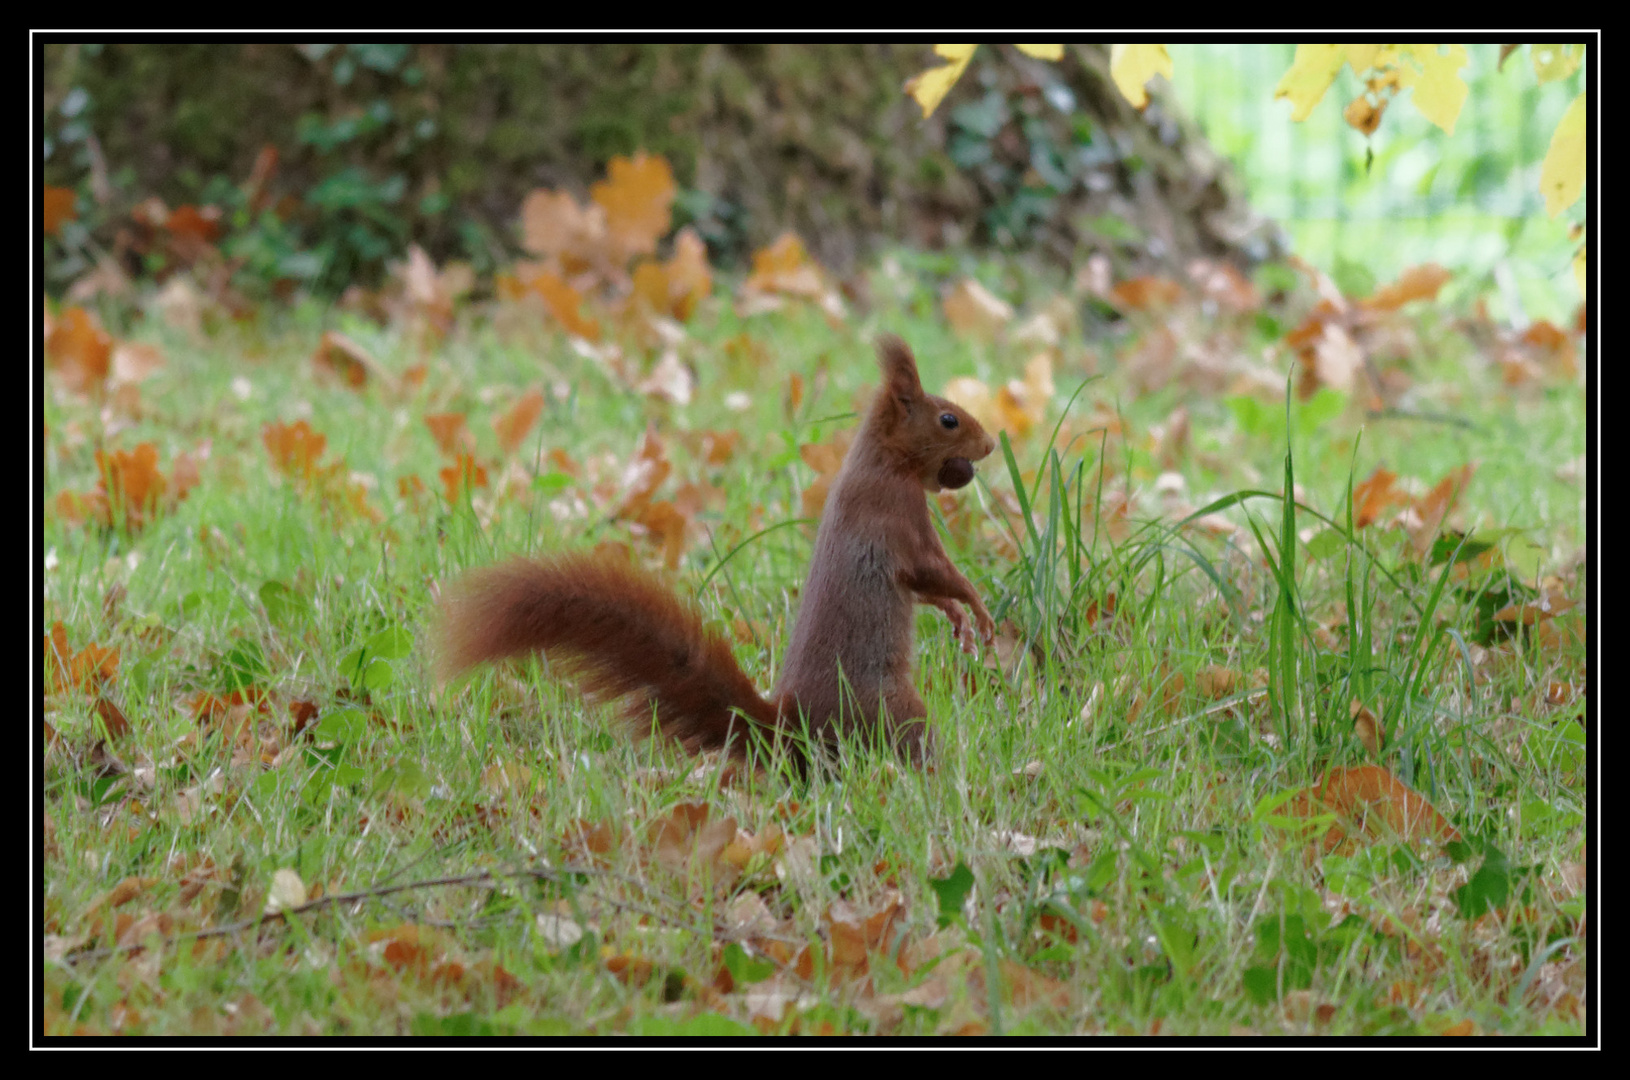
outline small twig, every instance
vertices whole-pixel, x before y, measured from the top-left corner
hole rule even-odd
[[[308,913],[328,907],[382,897],[416,889],[452,886],[490,886],[504,878],[530,878],[561,882],[567,874],[598,873],[593,868],[569,867],[558,870],[534,867],[518,870],[486,870],[472,874],[440,877],[323,896],[296,907],[269,913],[228,925],[184,932],[165,939],[162,945],[233,935],[256,929],[265,924],[284,922],[287,916]],[[63,956],[70,963],[104,958],[122,953],[139,952],[145,948],[144,943],[129,943],[106,948],[78,950]],[[622,900],[597,895],[596,899],[613,907],[667,922],[679,921],[653,908]],[[714,932],[719,933],[729,929],[715,924]]]
[[[1450,424],[1470,430],[1482,435],[1489,434],[1484,427],[1472,421],[1451,414],[1415,411],[1389,406],[1377,411],[1373,410],[1367,414],[1373,419],[1390,419],[1415,420],[1424,422]]]
[[[1228,697],[1196,712],[1173,720],[1168,723],[1141,733],[1143,737],[1156,734],[1211,714],[1228,710],[1239,704],[1251,701],[1266,695],[1269,691],[1265,686]]]

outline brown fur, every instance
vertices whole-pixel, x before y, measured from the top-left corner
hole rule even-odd
[[[648,722],[692,750],[747,747],[746,733],[771,741],[804,727],[823,741],[880,730],[887,742],[920,761],[925,751],[926,709],[911,680],[913,603],[929,603],[945,611],[966,646],[969,627],[958,603],[971,609],[980,637],[993,638],[993,621],[972,586],[951,562],[934,530],[924,492],[941,490],[941,476],[971,476],[971,468],[945,466],[951,459],[982,460],[995,444],[973,418],[950,401],[923,392],[910,350],[891,335],[878,342],[884,381],[829,493],[807,581],[778,684],[767,701],[736,664],[727,640],[706,630],[698,613],[653,576],[626,563],[589,555],[566,555],[538,561],[519,560],[469,573],[453,587],[444,603],[440,664],[446,674],[509,656],[541,651],[591,693],[628,699],[630,720]],[[939,419],[947,413],[956,419],[950,430]]]

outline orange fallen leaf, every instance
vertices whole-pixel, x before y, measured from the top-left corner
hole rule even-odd
[[[116,704],[106,697],[98,697],[94,705],[95,711],[102,720],[108,738],[117,739],[128,733],[132,725]],[[115,662],[117,657],[116,651],[114,651]]]
[[[1353,488],[1353,525],[1355,529],[1364,527],[1376,521],[1389,506],[1406,500],[1409,496],[1394,487],[1397,475],[1379,465],[1368,478]]]
[[[1546,320],[1537,320],[1524,331],[1520,341],[1539,354],[1543,366],[1564,378],[1572,379],[1577,372],[1575,348],[1572,337],[1554,324]]]
[[[1183,296],[1183,288],[1179,283],[1169,278],[1160,276],[1143,276],[1122,281],[1111,290],[1110,299],[1118,306],[1126,309],[1141,310],[1170,306]]]
[[[389,387],[393,381],[370,352],[352,338],[337,331],[324,331],[312,360],[318,370],[336,377],[353,389],[361,389],[371,376]]]
[[[1286,807],[1296,816],[1312,816],[1320,807],[1327,808],[1356,829],[1357,834],[1373,840],[1389,834],[1411,841],[1426,839],[1441,844],[1460,839],[1459,831],[1424,798],[1401,783],[1385,768],[1376,765],[1332,769],[1321,784],[1305,790]],[[1347,829],[1338,823],[1326,833],[1323,845],[1325,852],[1334,851],[1348,837]]]
[[[1197,259],[1190,262],[1187,269],[1190,277],[1200,289],[1202,295],[1235,312],[1246,313],[1257,310],[1261,305],[1261,298],[1255,286],[1234,266],[1227,262],[1204,259]]]
[[[295,479],[311,479],[316,471],[316,464],[326,448],[326,436],[312,430],[308,422],[302,419],[291,425],[274,422],[263,425],[262,438],[276,470]]]
[[[518,449],[536,423],[546,403],[543,393],[535,387],[525,393],[506,411],[494,420],[493,425],[503,453],[512,454]]]
[[[1428,263],[1405,270],[1396,282],[1378,288],[1374,294],[1361,303],[1371,310],[1384,311],[1396,310],[1404,304],[1417,299],[1435,299],[1442,286],[1453,276],[1448,270],[1434,263]]]
[[[202,207],[189,204],[179,207],[170,213],[165,223],[166,229],[176,236],[198,245],[209,245],[220,236],[222,211],[219,207],[211,205]]]
[[[466,491],[487,487],[489,482],[486,470],[474,460],[472,455],[461,452],[456,455],[454,464],[439,470],[439,475],[443,482],[446,495],[450,503],[459,503],[463,498]]]
[[[671,206],[678,189],[666,158],[640,151],[632,159],[614,155],[607,167],[607,178],[590,186],[590,198],[604,210],[608,238],[621,266],[625,264],[630,257],[654,253],[658,239],[667,232],[671,222]]]
[[[795,233],[789,231],[782,234],[771,246],[753,252],[752,271],[742,285],[745,292],[779,293],[807,298],[818,298],[827,288],[821,268],[813,262],[801,240]]]
[[[693,227],[687,225],[675,237],[673,253],[665,267],[668,284],[670,312],[681,321],[688,320],[698,303],[709,296],[712,290],[712,275],[707,260],[706,245]]]
[[[72,307],[61,312],[54,320],[46,341],[46,349],[55,369],[59,371],[73,389],[84,392],[101,387],[108,374],[113,348],[113,337],[102,328],[98,317],[82,308]]]
[[[1407,522],[1406,527],[1417,555],[1423,557],[1431,547],[1440,527],[1469,482],[1476,469],[1476,463],[1469,463],[1448,474],[1424,496],[1414,501],[1414,509],[1418,517]]]
[[[53,623],[50,633],[44,637],[45,685],[47,694],[73,690],[90,693],[115,678],[119,661],[119,649],[105,648],[92,643],[77,652],[71,650],[68,643],[66,627],[59,621]]]
[[[523,202],[521,210],[523,245],[528,251],[544,259],[555,259],[566,274],[578,274],[590,268],[599,259],[606,246],[607,227],[605,210],[597,205],[584,208],[567,192],[537,190],[530,193]]]
[[[475,448],[473,437],[467,428],[466,419],[464,413],[437,413],[424,415],[424,421],[443,454],[450,457],[455,457],[461,453],[472,453]]]
[[[569,333],[590,341],[598,341],[600,334],[599,322],[581,315],[583,296],[578,290],[569,285],[557,274],[551,271],[545,271],[533,277],[528,286],[542,297],[549,312]]]
[[[1542,594],[1538,601],[1508,605],[1493,614],[1492,618],[1497,621],[1520,622],[1524,625],[1532,625],[1541,620],[1552,618],[1567,611],[1576,606],[1577,601],[1564,598],[1555,598]]]
[[[119,907],[131,901],[161,880],[157,877],[127,876],[105,893],[91,902],[84,912],[88,916],[106,907]]]
[[[43,216],[44,230],[47,235],[55,235],[63,222],[73,220],[77,217],[75,205],[76,197],[74,192],[70,189],[48,186],[44,187],[44,211]]]
[[[140,527],[156,512],[160,498],[170,485],[157,466],[158,454],[156,444],[144,442],[131,451],[116,450],[110,453],[98,450],[95,456],[101,477],[99,493],[105,501],[110,524],[118,524],[132,530]]]

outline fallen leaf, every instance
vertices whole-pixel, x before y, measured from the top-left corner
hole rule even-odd
[[[1115,286],[1110,293],[1110,300],[1122,309],[1137,310],[1157,309],[1170,306],[1182,297],[1183,289],[1179,283],[1169,278],[1160,276],[1144,276],[1126,280]]]
[[[551,271],[544,271],[530,280],[529,287],[542,297],[549,312],[569,333],[592,342],[600,340],[600,327],[598,322],[581,314],[583,296],[578,290],[569,285],[557,274]]]
[[[1397,475],[1379,465],[1370,476],[1353,488],[1353,525],[1355,529],[1364,527],[1376,521],[1388,507],[1408,500],[1407,494],[1394,487]]]
[[[658,239],[667,232],[671,222],[671,206],[677,190],[671,167],[663,157],[640,151],[632,159],[615,155],[607,165],[607,178],[591,186],[590,197],[604,212],[608,237],[620,267],[634,256],[654,253]]]
[[[512,454],[518,449],[536,423],[546,403],[543,393],[538,388],[531,388],[524,394],[507,410],[492,422],[502,451],[505,455]]]
[[[444,485],[444,491],[449,502],[456,504],[462,501],[467,493],[477,488],[487,488],[489,481],[485,468],[476,462],[470,454],[461,452],[456,455],[454,464],[440,469],[438,473]]]
[[[274,873],[267,899],[263,910],[264,914],[271,915],[304,905],[307,901],[307,890],[299,875],[294,869],[280,868]]]
[[[394,386],[394,380],[371,353],[348,335],[330,330],[324,332],[312,359],[316,368],[320,371],[338,378],[351,389],[361,389],[371,377],[387,388]]]
[[[466,454],[473,453],[475,446],[473,435],[468,431],[466,418],[463,413],[437,413],[424,415],[424,422],[444,456],[455,457],[461,453]]]
[[[63,222],[74,220],[77,216],[75,205],[77,195],[70,189],[44,186],[43,231],[48,235],[56,235]]]
[[[60,373],[71,388],[83,393],[98,388],[105,382],[109,369],[113,347],[113,338],[103,328],[95,315],[79,307],[71,307],[57,314],[47,338],[46,349],[55,369]]]
[[[317,461],[322,455],[326,446],[326,436],[312,430],[307,421],[302,419],[289,426],[275,421],[262,426],[262,439],[276,469],[287,476],[309,480],[315,475]]]
[[[947,320],[960,336],[991,339],[1013,319],[1014,313],[1012,306],[992,294],[975,279],[965,278],[950,290],[941,305]]]
[[[1355,697],[1350,704],[1350,717],[1354,720],[1354,734],[1372,757],[1378,757],[1385,743],[1385,730],[1379,718]]]
[[[1453,275],[1447,270],[1434,262],[1405,269],[1396,282],[1379,288],[1368,298],[1360,302],[1363,306],[1375,311],[1394,311],[1411,301],[1421,299],[1434,299],[1442,287]]]
[[[536,189],[524,199],[521,210],[523,247],[539,257],[556,259],[568,275],[580,273],[594,265],[607,243],[606,211],[599,205],[583,207],[568,193]]]

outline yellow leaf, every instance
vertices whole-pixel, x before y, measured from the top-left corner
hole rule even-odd
[[[1027,55],[1040,59],[1052,61],[1060,60],[1063,55],[1063,44],[1016,44],[1016,48]]]
[[[1469,91],[1458,72],[1469,60],[1464,45],[1450,44],[1446,54],[1440,54],[1438,44],[1425,44],[1405,47],[1422,69],[1419,77],[1414,79],[1406,66],[1402,83],[1414,86],[1414,104],[1423,115],[1446,133],[1452,135],[1455,124]]]
[[[1346,58],[1355,73],[1361,73],[1376,65],[1376,61],[1381,49],[1380,44],[1356,44],[1346,46]]]
[[[1587,262],[1586,244],[1581,244],[1573,260],[1573,267],[1576,280],[1581,295],[1586,294]]]
[[[1292,121],[1304,121],[1333,82],[1341,67],[1347,60],[1349,46],[1338,44],[1299,44],[1291,67],[1276,87],[1274,98],[1287,97],[1293,103]]]
[[[1541,83],[1566,78],[1578,69],[1583,57],[1583,44],[1531,44],[1530,49],[1536,75]]]
[[[1149,103],[1145,88],[1149,80],[1156,74],[1164,75],[1168,79],[1172,79],[1174,68],[1164,44],[1112,44],[1110,64],[1112,78],[1127,100],[1140,110]]]
[[[1582,192],[1585,178],[1586,140],[1586,92],[1581,92],[1564,114],[1553,135],[1542,167],[1540,184],[1548,215],[1553,218],[1576,201]]]
[[[935,49],[936,54],[951,61],[947,64],[924,72],[907,81],[904,89],[915,98],[922,107],[925,119],[931,114],[965,70],[978,44],[936,44]]]

